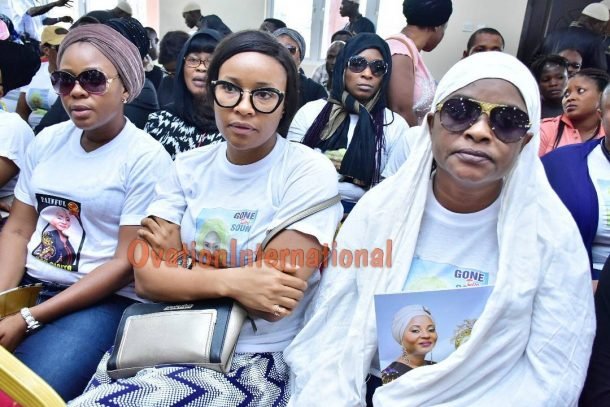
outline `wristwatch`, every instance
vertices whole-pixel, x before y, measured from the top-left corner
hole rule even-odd
[[[27,325],[26,332],[26,334],[30,334],[41,328],[43,325],[33,317],[29,309],[30,308],[21,308],[20,313]]]

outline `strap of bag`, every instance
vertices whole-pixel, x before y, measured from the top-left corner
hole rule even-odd
[[[331,207],[341,201],[340,194],[333,197],[323,201],[292,216],[268,232],[266,236],[261,244],[261,250],[265,249],[270,241],[279,233],[289,226],[316,213]]]

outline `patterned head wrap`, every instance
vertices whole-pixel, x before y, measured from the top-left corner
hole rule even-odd
[[[67,48],[72,45],[79,42],[85,42],[89,43],[99,50],[104,56],[110,60],[117,70],[121,80],[128,94],[127,103],[133,101],[139,94],[144,84],[144,71],[142,59],[135,45],[111,27],[100,24],[86,24],[69,31],[61,45],[58,54],[58,64],[60,63],[64,53]]]

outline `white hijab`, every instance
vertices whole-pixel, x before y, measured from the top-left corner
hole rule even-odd
[[[525,146],[505,182],[501,195],[498,225],[499,265],[495,287],[467,342],[440,363],[415,369],[377,390],[374,399],[375,406],[468,405],[490,405],[567,406],[576,404],[586,373],[595,327],[590,273],[587,256],[574,221],[549,185],[537,154],[539,142],[540,100],[537,84],[525,66],[512,56],[496,52],[476,54],[456,63],[439,83],[432,107],[466,85],[483,78],[498,78],[513,83],[522,93],[532,125],[533,139]],[[373,298],[375,294],[399,291],[406,280],[416,245],[430,180],[432,157],[429,127],[425,121],[407,161],[397,173],[366,194],[352,212],[337,237],[337,249],[385,248],[387,238],[393,241],[393,265],[382,269],[367,267],[346,269],[331,267],[324,272],[319,291],[307,324],[284,353],[292,372],[292,406],[364,406],[366,388],[365,380],[377,349],[376,327]]]

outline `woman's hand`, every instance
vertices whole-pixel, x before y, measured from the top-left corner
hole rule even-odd
[[[173,223],[167,221],[158,217],[151,216],[143,219],[141,223],[142,227],[138,232],[138,236],[146,241],[156,253],[162,256],[164,252],[171,248],[181,250],[182,248],[182,243],[180,233],[180,227]]]
[[[290,315],[297,306],[307,288],[307,283],[294,275],[299,268],[285,264],[284,270],[278,270],[279,262],[275,263],[263,261],[251,265],[233,270],[229,275],[230,296],[239,302],[249,310],[253,310],[256,314],[260,312],[283,317]]]
[[[0,345],[12,352],[23,340],[26,334],[26,330],[27,326],[22,316],[18,313],[0,320]]]

